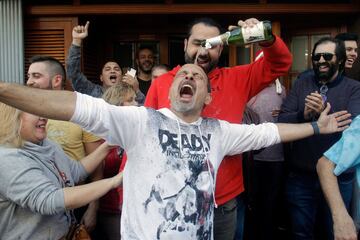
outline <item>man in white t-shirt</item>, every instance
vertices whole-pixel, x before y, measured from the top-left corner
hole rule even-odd
[[[343,130],[347,127],[349,115],[345,111],[327,115],[330,109],[329,104],[317,122],[293,125],[266,123],[259,125],[241,125],[215,119],[200,117],[202,108],[211,101],[210,88],[207,76],[200,66],[192,64],[186,64],[178,71],[171,86],[170,93],[171,108],[158,110],[142,107],[119,107],[107,104],[103,100],[72,92],[49,92],[45,90],[29,89],[12,84],[0,83],[0,101],[38,115],[61,120],[70,120],[97,135],[104,138],[111,144],[118,145],[125,149],[128,159],[124,172],[124,198],[121,233],[123,239],[213,239],[213,214],[216,203],[214,199],[214,191],[217,170],[224,156],[238,154],[244,151],[266,147],[284,141],[289,141],[320,133],[324,134]]]

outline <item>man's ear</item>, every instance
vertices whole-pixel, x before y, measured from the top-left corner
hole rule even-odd
[[[205,99],[205,100],[204,104],[207,105],[209,105],[211,103],[212,99],[211,95],[212,94],[208,93]]]
[[[60,74],[56,74],[53,78],[52,81],[52,85],[53,89],[62,89],[62,82],[63,80],[61,75]]]
[[[185,38],[184,41],[184,52],[186,52],[188,41],[189,40]]]
[[[99,77],[99,78],[102,83],[103,81],[103,77],[101,73]]]

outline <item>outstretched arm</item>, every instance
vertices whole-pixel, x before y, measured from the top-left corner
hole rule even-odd
[[[327,159],[324,155],[318,162],[316,167],[323,192],[328,204],[331,211],[333,221],[334,235],[334,240],[357,240],[356,228],[352,219],[348,213],[341,196],[338,183],[337,178],[334,174],[335,164]]]
[[[97,223],[97,213],[99,205],[99,201],[95,199],[95,201],[90,202],[81,220],[81,223],[83,223],[88,231],[92,231],[95,227]],[[84,142],[84,144],[86,155],[90,155],[93,152],[100,146],[101,146],[102,140],[97,140],[99,141],[91,142]],[[103,164],[99,164],[95,170],[94,170],[90,176],[90,181],[93,182],[103,179]],[[84,135],[87,134],[88,133],[84,133]]]
[[[85,205],[103,196],[110,190],[119,186],[122,182],[123,175],[122,172],[111,178],[104,179],[94,182],[88,184],[71,187],[67,187],[63,189],[64,195],[65,205],[66,209],[74,209]]]
[[[91,153],[80,160],[81,163],[84,167],[87,173],[93,173],[94,171],[105,158],[109,152],[113,147],[109,146],[106,142],[104,142]]]
[[[79,207],[94,201],[106,193],[113,188],[117,187],[122,181],[122,173],[112,178],[95,181],[91,183],[79,186],[67,188],[64,188],[64,194],[65,206],[67,209],[71,209]],[[80,160],[81,163],[84,167],[87,172],[90,173],[94,171],[104,159],[112,147],[105,142],[98,147],[90,154],[84,158]]]
[[[333,113],[334,114],[327,115],[330,110],[330,104],[327,102],[327,106],[321,114],[317,122],[312,127],[311,123],[293,124],[276,124],[278,127],[280,137],[282,142],[287,142],[296,140],[308,137],[314,134],[328,134],[342,131],[346,129],[351,122],[350,118],[351,114],[347,113],[347,111],[341,111]]]
[[[19,109],[23,111],[47,118],[59,120],[63,120],[68,121],[72,116],[75,110],[76,98],[76,93],[68,91],[48,90],[27,87],[16,84],[12,84],[0,82],[0,101],[4,103]]]

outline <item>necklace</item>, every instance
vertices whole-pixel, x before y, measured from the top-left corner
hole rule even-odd
[[[328,91],[328,86],[325,84],[323,84],[320,88],[320,94],[322,98],[323,103],[325,103],[327,99],[327,96],[326,95]]]

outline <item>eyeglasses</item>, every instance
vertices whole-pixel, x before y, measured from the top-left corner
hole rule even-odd
[[[325,61],[329,61],[333,58],[334,54],[332,53],[318,53],[314,55],[312,55],[312,60],[315,61],[319,61],[322,55],[322,57],[323,57]]]

